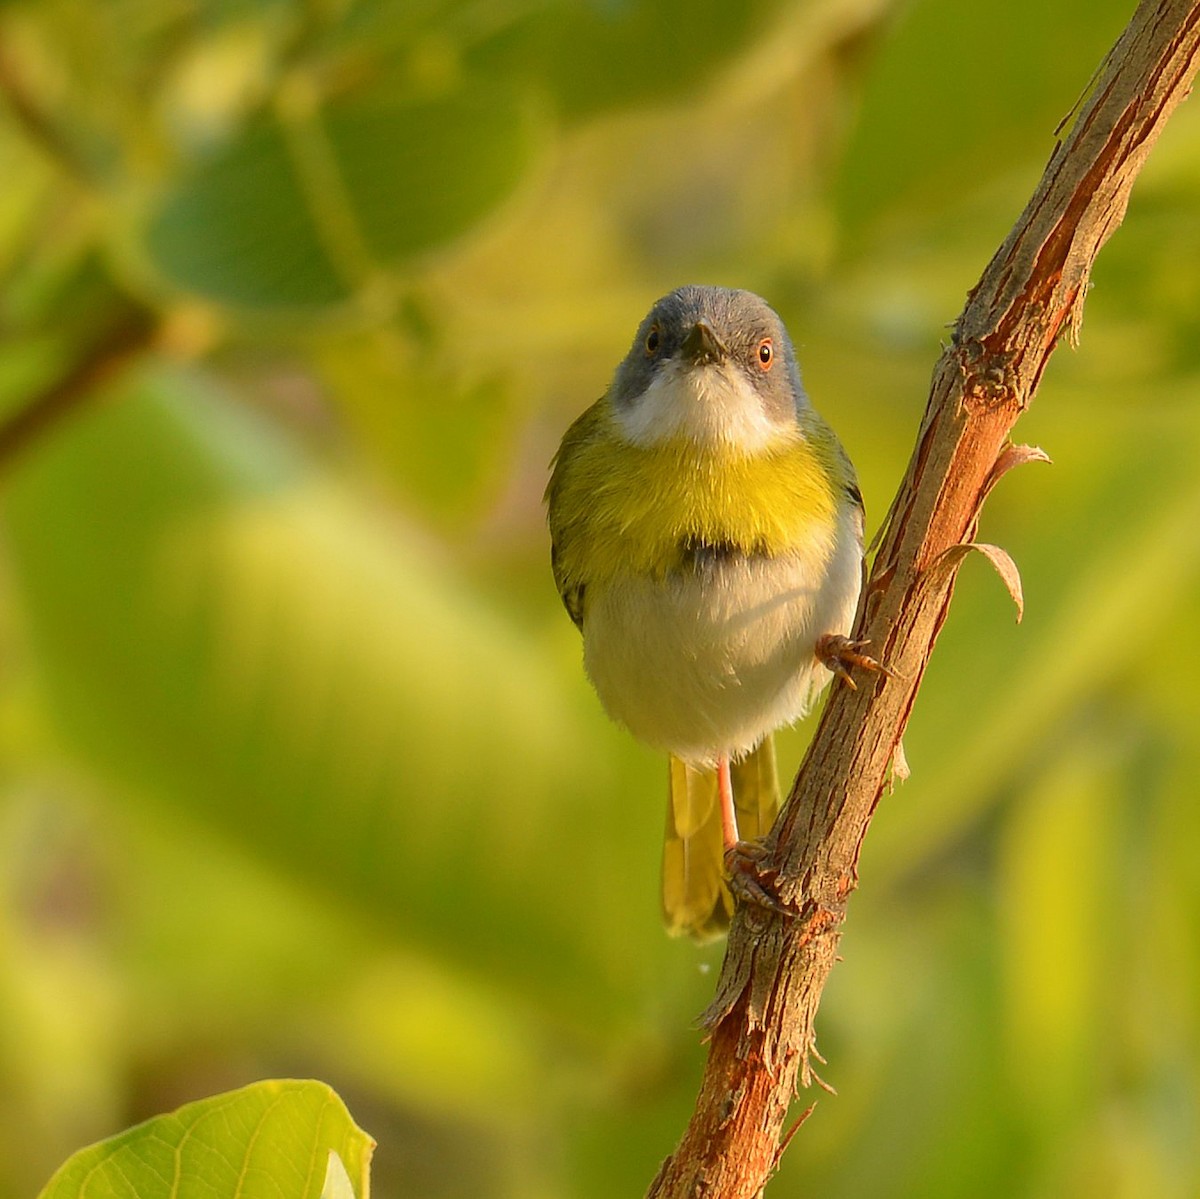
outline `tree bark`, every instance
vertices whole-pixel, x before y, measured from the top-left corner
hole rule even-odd
[[[791,916],[742,905],[734,916],[720,981],[704,1020],[711,1031],[709,1056],[693,1116],[679,1144],[649,1187],[649,1199],[752,1199],[762,1192],[789,1137],[780,1138],[798,1084],[813,1081],[815,1011],[835,957],[848,896],[856,888],[860,846],[885,785],[924,671],[945,618],[959,564],[972,549],[982,551],[998,569],[1021,611],[1020,577],[1004,550],[974,542],[982,504],[997,480],[1013,466],[1045,455],[1008,441],[1010,429],[1028,405],[1061,334],[1077,337],[1090,271],[1098,251],[1122,220],[1133,183],[1168,116],[1188,93],[1200,59],[1200,0],[1144,0],[1095,77],[1029,203],[970,294],[932,377],[931,393],[905,477],[891,506],[852,635],[865,638],[899,677],[867,679],[857,690],[835,685],[785,808],[768,838],[761,869]]]

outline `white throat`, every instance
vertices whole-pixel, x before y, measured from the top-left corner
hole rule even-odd
[[[643,395],[628,409],[616,413],[617,423],[627,440],[636,445],[647,446],[683,437],[702,444],[736,447],[753,453],[778,440],[782,430],[770,419],[757,392],[737,367],[726,362],[686,368],[676,362],[668,362],[658,371]]]

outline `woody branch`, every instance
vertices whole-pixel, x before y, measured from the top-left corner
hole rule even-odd
[[[992,486],[1013,466],[1045,455],[1008,441],[1011,428],[1031,400],[1046,364],[1063,332],[1076,339],[1092,263],[1123,217],[1134,181],[1167,118],[1188,93],[1200,61],[1200,0],[1143,0],[1102,66],[1058,144],[1029,203],[970,294],[933,374],[930,397],[860,603],[854,637],[865,637],[899,678],[865,680],[857,691],[835,686],[784,810],[768,838],[763,868],[792,917],[743,906],[734,917],[717,993],[704,1019],[711,1030],[709,1054],[694,1114],[676,1150],[663,1164],[648,1193],[651,1199],[683,1199],[701,1195],[753,1199],[767,1182],[788,1139],[782,1132],[798,1084],[813,1080],[815,1011],[835,957],[848,897],[856,886],[859,852],[948,607],[958,567],[970,551],[981,550],[999,570],[1020,609],[1020,578],[1004,550],[975,542],[981,507]]]

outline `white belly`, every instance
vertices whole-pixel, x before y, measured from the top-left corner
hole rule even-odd
[[[726,557],[659,579],[632,575],[603,586],[588,586],[583,629],[585,665],[606,712],[644,742],[694,764],[711,763],[718,754],[744,755],[770,732],[803,716],[831,675],[814,657],[815,642],[826,633],[848,633],[860,588],[861,554],[854,514],[846,513],[828,559]]]

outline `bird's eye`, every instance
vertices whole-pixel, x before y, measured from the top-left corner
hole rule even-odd
[[[648,356],[652,356],[657,352],[660,342],[660,333],[659,328],[656,324],[651,326],[645,340],[645,350]]]
[[[774,358],[773,342],[771,338],[764,338],[759,342],[757,350],[757,356],[761,369],[765,371],[770,369]]]

